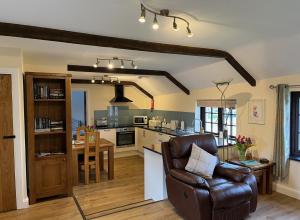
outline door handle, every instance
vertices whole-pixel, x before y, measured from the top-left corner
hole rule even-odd
[[[9,135],[7,136],[3,136],[3,139],[13,139],[17,136],[13,135]]]

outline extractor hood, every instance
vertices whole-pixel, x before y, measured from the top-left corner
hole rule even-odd
[[[131,100],[125,97],[124,96],[124,86],[122,85],[115,85],[115,97],[109,102],[113,103],[117,103],[132,102]]]

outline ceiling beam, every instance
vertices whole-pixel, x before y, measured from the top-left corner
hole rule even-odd
[[[223,58],[252,86],[256,86],[256,81],[247,70],[244,69],[231,54],[225,51],[221,50],[206,48],[184,46],[178,45],[166,44],[143,41],[128,39],[90,34],[56,29],[9,23],[0,22],[0,35],[7,36],[35,39],[68,43],[104,47],[117,48],[122,49],[142,51],[162,53],[196,56]]]
[[[92,83],[91,80],[79,79],[71,79],[71,83],[74,84],[94,84],[105,85],[109,85],[113,86],[117,84],[119,84],[127,86],[133,86],[135,87],[151,99],[154,99],[153,95],[152,95],[136,83],[131,81],[120,81],[120,83],[108,81],[106,79],[103,84],[102,81],[103,80],[95,80],[95,83]]]
[[[163,76],[170,80],[173,83],[184,92],[189,95],[190,93],[189,89],[188,89],[171,75],[171,74],[165,71],[154,70],[138,69],[128,69],[116,68],[110,69],[106,67],[98,67],[96,68],[92,66],[71,65],[70,65],[68,65],[67,69],[68,71],[85,72],[91,72],[110,73],[123,74],[140,75]]]

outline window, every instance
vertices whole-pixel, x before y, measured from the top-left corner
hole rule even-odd
[[[205,132],[209,133],[218,134],[220,130],[221,131],[223,130],[224,126],[226,126],[228,130],[228,134],[230,138],[235,138],[236,134],[236,109],[230,108],[226,108],[224,111],[223,108],[213,107],[201,107],[201,108],[200,112],[202,124],[205,131]]]
[[[290,155],[293,156],[299,157],[300,155],[300,141],[299,143],[300,137],[300,129],[299,131],[300,123],[300,113],[299,108],[300,102],[300,92],[292,92],[291,95],[291,137],[290,135],[291,146]]]
[[[72,133],[73,135],[76,134],[77,127],[88,124],[87,123],[86,118],[86,92],[84,91],[72,91]]]

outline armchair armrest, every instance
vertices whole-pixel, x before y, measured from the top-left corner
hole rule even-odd
[[[228,163],[221,163],[217,165],[215,169],[215,174],[219,175],[220,176],[228,178],[236,182],[242,182],[251,172],[251,170],[249,168],[236,165]]]
[[[209,189],[209,186],[206,180],[200,176],[193,174],[184,170],[176,169],[171,169],[170,171],[170,175],[176,179],[181,181],[187,184],[192,186],[197,187],[208,189]]]

